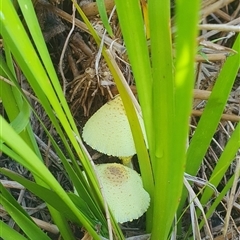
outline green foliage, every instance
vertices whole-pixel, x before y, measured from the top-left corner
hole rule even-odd
[[[105,6],[104,1],[98,0],[96,2],[98,7],[100,16],[104,26],[106,29],[108,33],[112,38],[113,34],[113,33],[110,25],[108,21],[108,18]]]
[[[31,239],[35,239],[37,235],[37,239],[49,240],[49,239],[46,234],[41,231],[35,224],[32,220],[20,206],[10,193],[5,189],[1,183],[0,184],[1,190],[0,188],[1,195],[0,202],[1,204],[4,208],[10,215],[16,223],[20,226],[22,231]],[[0,236],[2,237],[7,234],[4,232],[9,230],[1,221],[1,225],[4,226],[5,231],[1,232],[0,231]],[[12,233],[16,236],[18,234]]]
[[[172,52],[173,46],[170,25],[170,2],[149,0],[148,7],[150,34],[150,56],[148,52],[148,43],[144,31],[144,22],[142,18],[139,0],[131,1],[127,5],[121,1],[116,0],[117,11],[128,55],[134,75],[147,133],[151,164],[153,168],[150,176],[142,175],[144,187],[152,175],[155,182],[155,191],[152,200],[151,205],[154,210],[153,216],[150,208],[147,215],[147,226],[152,235],[152,239],[167,239],[169,233],[173,223],[174,216],[178,207],[181,213],[182,205],[186,198],[185,194],[181,197],[183,185],[183,175],[184,171],[191,174],[196,175],[218,124],[239,67],[239,54],[229,58],[225,64],[218,78],[200,122],[188,149],[186,151],[188,132],[188,126],[192,101],[192,94],[194,83],[194,60],[197,50],[196,41],[199,6],[199,2],[176,1],[176,13],[175,26],[177,30],[175,35],[174,42],[176,51],[174,57]],[[234,146],[234,155],[239,147],[237,135],[229,140]],[[224,152],[224,158],[229,164],[233,159],[233,155],[227,157]],[[236,38],[234,49],[239,49],[239,40]],[[139,161],[140,169],[144,169],[145,165],[144,161]],[[221,171],[222,177],[227,166]],[[136,147],[140,142],[135,141]],[[137,130],[133,128],[133,135]],[[138,157],[142,156],[138,150]],[[232,74],[227,76],[228,71]],[[192,22],[189,24],[189,17]]]
[[[19,1],[18,3],[31,36],[28,36],[10,0],[8,0],[0,7],[1,15],[1,36],[3,37],[7,63],[2,57],[1,62],[1,75],[11,81],[14,86],[11,86],[1,81],[2,86],[9,92],[1,91],[4,107],[8,115],[9,122],[12,124],[12,128],[1,116],[1,129],[0,133],[1,141],[1,150],[27,168],[33,174],[35,179],[39,186],[33,189],[29,182],[24,181],[25,187],[30,188],[35,192],[37,196],[49,202],[49,209],[55,223],[58,227],[62,235],[66,239],[72,239],[74,238],[67,222],[70,219],[85,227],[88,232],[96,239],[101,239],[95,229],[96,225],[89,220],[93,217],[90,213],[94,215],[95,222],[101,222],[100,234],[103,236],[108,236],[107,223],[105,215],[104,204],[96,178],[89,160],[83,149],[79,145],[76,138],[79,134],[71,114],[64,96],[44,41],[32,4],[30,0]],[[62,142],[66,153],[65,155],[36,114],[36,117],[44,129],[62,162],[79,195],[79,201],[66,193],[43,163],[30,126],[24,128],[29,122],[29,108],[35,114],[34,110],[28,104],[28,100],[22,92],[18,84],[16,79],[11,56],[15,59],[40,102],[48,115]],[[58,205],[54,206],[50,199],[45,197],[47,189],[54,189],[53,194],[62,201],[62,210]],[[78,156],[85,171],[87,180],[83,175],[76,158],[75,154]],[[118,225],[111,218],[117,236],[121,239],[121,233],[118,229]],[[80,209],[90,208],[90,211],[84,211]],[[11,95],[12,91],[12,101],[7,101]],[[21,111],[23,105],[25,111]],[[71,158],[71,163],[67,160]],[[16,42],[15,39],[21,39]],[[67,216],[65,212],[69,212]],[[74,153],[72,150],[73,145]],[[17,177],[12,175],[13,178]]]
[[[132,131],[144,186],[151,196],[151,205],[147,213],[146,225],[152,239],[168,239],[171,235],[175,216],[182,214],[187,194],[183,184],[184,172],[195,176],[202,162],[217,127],[240,65],[239,53],[232,56],[227,59],[218,77],[199,123],[187,149],[187,145],[194,81],[194,61],[197,50],[196,42],[199,7],[200,1],[176,0],[174,25],[177,31],[172,38],[170,11],[170,0],[148,0],[148,9],[150,41],[146,37],[144,21],[139,0],[125,1],[115,0],[120,25],[136,84],[148,141],[147,149],[131,97],[123,76],[109,50],[103,47],[102,53],[114,78],[123,101]],[[0,57],[0,75],[9,80],[13,85],[0,81],[0,95],[9,123],[1,115],[0,144],[1,151],[25,167],[33,174],[35,182],[26,179],[6,169],[0,169],[1,174],[17,181],[47,203],[50,212],[64,239],[74,239],[73,234],[67,222],[72,221],[82,226],[97,240],[102,236],[109,237],[107,220],[105,214],[104,204],[98,183],[89,158],[81,144],[81,139],[64,96],[38,24],[31,0],[17,1],[26,29],[25,29],[11,0],[6,0],[0,6],[0,33],[3,39],[5,55]],[[79,196],[72,193],[66,193],[45,165],[35,140],[30,121],[31,113],[35,116],[49,138],[54,149],[62,163]],[[37,226],[7,190],[0,184],[1,197],[0,202],[29,239],[36,239],[36,232],[40,239],[50,239]],[[18,84],[13,58],[15,60],[48,116],[61,141],[63,149],[60,148],[38,116]],[[231,136],[210,178],[210,183],[217,187],[240,147],[239,123]],[[7,239],[27,239],[1,221],[0,237]],[[215,200],[207,213],[208,218],[233,184],[233,177]],[[100,46],[100,39],[79,6],[72,0],[96,42]],[[116,239],[124,239],[123,234],[111,214],[110,219]],[[103,2],[99,0],[98,4],[104,25],[109,27]],[[203,205],[211,198],[212,190],[206,187],[200,200]],[[233,49],[239,51],[239,35],[235,41]],[[95,230],[101,224],[100,233]],[[86,177],[82,174],[82,169],[86,172]],[[77,161],[81,161],[81,169]],[[201,221],[200,228],[205,223]]]

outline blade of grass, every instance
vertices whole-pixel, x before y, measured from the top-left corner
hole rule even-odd
[[[152,143],[152,137],[150,137],[151,131],[151,108],[146,107],[151,101],[151,71],[149,58],[147,44],[145,36],[142,15],[139,1],[131,1],[127,3],[120,1],[115,1],[118,15],[121,27],[126,26],[125,31],[123,34],[126,45],[128,45],[128,52],[129,56],[133,69],[137,87],[142,87],[143,91],[138,94],[142,109],[144,122],[146,130],[149,148],[151,152],[150,146]],[[103,54],[114,78],[122,99],[126,111],[133,135],[134,140],[139,162],[143,183],[144,187],[150,195],[151,199],[151,205],[147,212],[147,214],[149,221],[149,231],[151,224],[154,197],[153,193],[154,185],[152,171],[150,162],[145,144],[134,108],[130,98],[123,84],[121,79],[124,79],[119,71],[117,66],[108,50],[106,52],[108,56],[105,55],[105,51],[103,49]],[[136,52],[138,53],[138,57],[136,59]],[[135,35],[131,35],[133,31]],[[135,40],[132,37],[134,36]]]
[[[228,168],[234,159],[235,156],[237,152],[240,148],[240,125],[238,122],[238,125],[232,134],[217,163],[211,175],[209,182],[210,183],[217,187],[219,183],[225,174]],[[204,206],[205,205],[212,195],[214,191],[210,188],[205,188],[201,198],[201,202]]]
[[[21,158],[25,162],[19,162],[45,183],[49,187],[55,191],[59,196],[59,197],[63,199],[72,211],[76,216],[80,223],[84,225],[84,226],[94,238],[99,239],[99,236],[91,226],[88,219],[86,219],[73,203],[59,184],[46,167],[38,158],[34,153],[19,136],[14,131],[5,120],[0,115],[1,128],[0,135],[0,139],[6,144],[14,151],[18,153]]]
[[[68,206],[56,193],[51,190],[45,188],[38,184],[26,179],[23,177],[7,169],[2,168],[1,167],[0,172],[6,176],[16,181],[21,184],[37,196],[49,204],[64,215],[70,220],[75,222],[79,222],[78,221],[76,217],[71,211]],[[90,220],[91,220],[93,226],[95,226],[98,221],[97,220],[97,219],[91,211],[85,201],[84,201],[79,197],[75,195],[75,199],[69,194],[68,194],[72,200],[73,198],[76,203],[77,203],[79,211],[80,211]]]
[[[43,240],[48,240],[50,239],[32,220],[26,213],[26,212],[21,211],[23,210],[17,205],[19,205],[17,202],[8,191],[4,188],[2,184],[0,182],[0,187],[1,195],[0,202],[4,208],[13,219],[21,228],[21,229],[30,239]]]
[[[155,184],[155,200],[157,203],[154,208],[154,219],[159,219],[153,223],[152,239],[167,239],[169,233],[173,222],[174,217],[180,201],[183,185],[183,177],[186,158],[186,141],[188,134],[188,126],[191,109],[192,93],[194,78],[194,58],[196,51],[196,43],[199,1],[190,2],[188,1],[176,1],[176,9],[177,13],[176,24],[177,31],[176,44],[176,52],[175,69],[173,68],[174,64],[172,50],[172,45],[170,23],[170,2],[150,0],[148,3],[149,7],[151,46],[151,53],[153,77],[153,121],[155,132],[155,159],[152,159],[154,168]],[[191,24],[189,24],[189,16],[191,19]]]
[[[149,57],[147,42],[145,35],[144,28],[144,23],[141,10],[140,1],[137,0],[129,1],[127,3],[120,0],[116,0],[115,2],[121,28],[121,29],[127,49],[128,56],[129,58],[134,75],[138,91],[138,95],[143,114],[143,117],[147,135],[148,143],[150,151],[151,151],[152,142],[153,138],[152,117],[151,107],[152,93],[152,75]]]
[[[221,72],[220,72],[206,106],[204,110],[193,137],[191,140],[189,148],[187,152],[187,159],[186,172],[194,176],[198,170],[198,169],[205,154],[210,143],[214,133],[221,118],[221,115],[223,111],[237,74],[238,70],[240,66],[240,60],[239,53],[235,54],[235,55],[228,57],[222,68]],[[233,48],[236,52],[240,50],[240,36],[239,34],[235,41]]]
[[[20,234],[15,230],[1,220],[0,223],[0,229],[1,229],[0,233],[0,237],[5,240],[17,240],[15,239],[22,240],[29,240]]]
[[[108,18],[106,9],[104,0],[96,0],[96,1],[98,8],[100,16],[104,26],[106,29],[108,33],[112,38],[113,36],[113,34],[112,29],[108,21]]]
[[[193,137],[191,140],[187,153],[186,172],[192,175],[196,175],[203,158],[206,153],[219,122],[226,103],[228,97],[236,77],[236,75],[240,65],[240,61],[239,54],[234,54],[236,55],[228,57],[221,70],[212,91],[198,125]],[[240,36],[238,35],[233,46],[233,50],[238,51],[240,48]],[[184,191],[181,203],[179,209],[180,212],[186,198],[186,191]],[[212,213],[213,209],[211,205]]]
[[[153,219],[158,219],[158,221],[153,221],[151,239],[166,239],[169,233],[176,209],[175,197],[179,198],[178,193],[177,195],[173,194],[173,190],[177,188],[173,179],[172,166],[171,162],[174,161],[172,148],[174,133],[174,116],[175,112],[174,105],[174,88],[172,49],[171,35],[169,23],[170,19],[170,2],[166,1],[156,2],[158,1],[148,1],[150,34],[151,38],[151,52],[152,68],[153,82],[152,86],[153,92],[152,114],[154,130],[153,151],[155,155],[151,155],[151,160],[153,168],[155,183],[155,188],[154,197],[156,202],[154,205]],[[178,176],[175,179],[181,184]],[[157,31],[158,27],[162,31]],[[161,14],[158,13],[163,10]]]

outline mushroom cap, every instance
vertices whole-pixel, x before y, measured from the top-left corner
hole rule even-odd
[[[110,163],[106,164],[96,165],[96,170],[104,191],[105,198],[117,222],[124,222],[131,221],[138,218],[143,215],[146,211],[150,203],[150,199],[149,194],[145,191],[143,187],[141,178],[139,174],[135,171],[123,165],[115,163]]]
[[[104,154],[109,155],[120,157],[128,157],[136,154],[135,144],[133,139],[131,130],[125,111],[121,98],[118,94],[118,96],[104,105],[96,112],[92,116],[87,122],[84,127],[82,136],[85,142],[89,145],[94,149]],[[143,131],[144,136],[146,140],[143,120],[139,114],[137,113],[140,124]]]

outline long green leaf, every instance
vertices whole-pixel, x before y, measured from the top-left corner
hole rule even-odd
[[[148,2],[149,6],[149,21],[151,41],[151,49],[152,71],[153,78],[152,91],[153,93],[152,114],[154,130],[154,144],[153,149],[154,153],[151,157],[155,181],[155,187],[154,198],[155,202],[153,219],[158,218],[159,222],[153,220],[152,233],[152,239],[166,239],[169,233],[172,222],[176,209],[177,200],[179,197],[179,184],[182,185],[181,180],[178,176],[173,178],[173,170],[174,152],[172,148],[174,139],[174,123],[175,115],[174,92],[174,79],[172,51],[171,31],[169,23],[170,21],[170,1],[162,1],[160,2],[152,0]],[[182,174],[180,170],[178,174]],[[163,11],[159,14],[162,9]],[[157,30],[159,27],[160,31]]]
[[[144,23],[143,19],[139,0],[135,0],[124,2],[120,0],[115,0],[116,7],[123,36],[127,49],[128,56],[129,58],[134,75],[138,91],[138,95],[142,110],[147,136],[149,148],[151,152],[151,148],[153,139],[152,114],[152,108],[150,107],[152,102],[152,74],[149,56],[148,46],[144,30]]]
[[[0,139],[14,151],[18,153],[20,157],[20,161],[22,158],[24,161],[20,163],[32,172],[36,176],[40,179],[49,187],[54,190],[63,201],[65,201],[71,210],[76,216],[79,222],[84,225],[91,235],[98,239],[100,238],[95,231],[91,226],[88,219],[87,219],[81,214],[65,192],[54,177],[52,175],[47,168],[38,158],[34,153],[18,135],[14,131],[2,116],[0,116],[1,127],[0,132]],[[2,147],[3,151],[5,149]]]
[[[0,233],[0,237],[5,240],[29,240],[20,234],[15,230],[1,220],[0,223],[0,229],[1,229]]]
[[[96,1],[98,8],[100,16],[104,26],[106,29],[109,35],[112,37],[113,35],[112,29],[109,23],[106,9],[105,5],[104,0],[96,0]]]
[[[211,175],[209,182],[215,186],[216,188],[225,174],[228,168],[234,159],[235,156],[237,152],[240,148],[240,125],[238,122],[238,126],[235,129],[230,138],[215,167]],[[206,204],[209,199],[212,195],[214,191],[210,188],[206,188],[203,193],[201,198],[201,202],[203,205]]]
[[[0,202],[8,213],[13,219],[20,227],[23,232],[31,239],[42,240],[48,240],[50,239],[33,221],[27,214],[23,212],[21,208],[16,205],[20,205],[17,202],[8,191],[4,188],[2,184],[0,182],[0,191],[1,193]]]
[[[68,206],[56,193],[33,182],[7,169],[1,168],[0,172],[10,178],[18,182],[28,189],[30,191],[40,198],[67,217],[70,221],[78,222],[77,218],[76,217]],[[91,211],[86,202],[84,201],[79,197],[74,194],[73,193],[74,197],[70,194],[68,194],[71,199],[74,200],[75,205],[77,205],[78,209],[90,220],[92,221],[93,226],[95,226],[97,222],[99,222]]]
[[[159,220],[154,222],[152,236],[153,239],[167,239],[181,196],[183,185],[183,177],[186,158],[186,140],[188,136],[188,125],[191,108],[192,91],[194,78],[194,59],[196,51],[196,42],[199,4],[199,0],[189,3],[189,1],[176,1],[176,27],[177,31],[175,40],[176,44],[176,52],[175,69],[173,60],[170,21],[170,1],[163,1],[149,0],[149,16],[151,43],[151,53],[153,77],[153,123],[155,131],[155,159],[152,159],[154,168],[155,184],[155,198],[156,204],[154,208],[154,218]],[[191,24],[189,24],[189,16],[191,19]]]
[[[235,54],[235,55],[228,57],[221,70],[215,84],[202,115],[190,144],[189,148],[187,152],[187,159],[186,172],[192,175],[195,175],[207,150],[213,136],[220,120],[226,103],[236,77],[238,71],[240,66],[240,60],[239,53]],[[239,34],[235,41],[233,48],[236,52],[239,52],[240,46],[240,36]]]
[[[138,90],[138,96],[140,101],[148,142],[149,150],[151,153],[152,137],[152,117],[151,100],[151,93],[152,79],[148,48],[144,30],[143,20],[139,1],[136,0],[125,2],[117,0],[115,2],[123,36],[127,49],[128,56],[133,70],[137,88],[141,88],[142,92]],[[151,199],[151,205],[147,212],[148,219],[147,223],[148,227],[148,231],[150,231],[154,199],[154,181],[152,172],[152,168],[143,138],[139,133],[142,133],[139,124],[136,124],[138,120],[134,113],[134,109],[129,97],[124,89],[124,87],[119,80],[119,74],[113,66],[112,73],[119,91],[121,95],[131,128],[132,131],[139,162],[144,187],[149,192]],[[110,60],[104,56],[109,66],[113,65],[110,58]],[[136,58],[136,52],[138,55]]]

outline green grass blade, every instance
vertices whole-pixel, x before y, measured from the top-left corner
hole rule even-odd
[[[234,179],[235,175],[233,175],[228,181],[223,189],[216,198],[206,213],[207,220],[209,218],[210,218],[216,209],[217,207],[220,203],[230,190],[233,184]],[[199,228],[201,229],[204,225],[205,221],[203,219],[199,224]],[[236,172],[235,174],[237,174]]]
[[[147,135],[149,149],[151,152],[152,136],[151,106],[151,88],[152,80],[149,56],[146,38],[144,31],[143,20],[139,1],[129,1],[127,5],[121,1],[115,1],[118,15],[124,39],[127,48],[128,54],[132,67],[137,87],[143,91],[138,90],[138,95],[142,109],[143,117]],[[130,99],[119,78],[120,74],[112,61],[105,56],[103,51],[105,59],[110,67],[112,75],[113,75],[117,86],[122,98],[131,128],[137,152],[144,187],[150,195],[151,199],[151,205],[147,212],[148,224],[148,230],[150,230],[152,216],[154,197],[153,193],[154,187],[154,183],[151,165],[141,132],[137,117],[135,115],[133,106]],[[136,52],[138,55],[136,58]]]
[[[234,159],[235,156],[237,152],[240,148],[240,125],[238,122],[238,126],[235,129],[230,138],[215,167],[211,175],[209,182],[212,184],[216,187],[217,187],[219,183],[225,174],[228,168]],[[206,188],[203,193],[201,198],[201,202],[204,206],[205,205],[212,195],[214,191],[210,188]]]
[[[20,234],[15,230],[1,220],[0,223],[0,237],[5,240],[29,240]]]
[[[20,158],[18,159],[23,166],[24,166],[40,179],[50,188],[54,190],[63,201],[65,201],[68,205],[72,212],[74,212],[76,216],[80,223],[84,225],[91,235],[97,239],[99,239],[99,237],[95,231],[91,226],[88,219],[87,219],[81,214],[65,192],[54,177],[52,175],[47,168],[38,158],[34,153],[22,139],[14,131],[2,116],[0,116],[1,128],[0,135],[0,139],[11,149],[19,154]],[[20,161],[22,158],[23,162]],[[0,148],[4,150],[3,147]]]
[[[176,205],[175,198],[179,197],[174,190],[178,190],[172,178],[173,174],[172,163],[173,159],[173,151],[171,147],[173,142],[174,130],[174,82],[172,66],[173,67],[171,34],[169,25],[170,17],[170,1],[163,1],[159,2],[154,0],[148,2],[149,6],[149,21],[151,41],[151,52],[152,68],[153,82],[152,86],[153,92],[152,114],[154,130],[154,145],[153,147],[154,155],[151,155],[151,160],[153,168],[155,183],[154,202],[155,200],[153,218],[154,219],[158,218],[158,222],[153,220],[151,239],[167,239],[176,209]],[[175,179],[181,184],[178,176]],[[157,31],[158,27],[162,31]]]
[[[176,24],[177,31],[176,44],[176,49],[175,72],[172,50],[172,45],[170,24],[170,2],[149,0],[149,16],[151,43],[151,51],[153,74],[153,119],[155,130],[155,159],[153,161],[155,181],[155,200],[157,203],[154,208],[154,218],[159,220],[154,222],[152,236],[153,239],[167,239],[181,196],[183,185],[183,177],[186,158],[186,141],[188,134],[188,125],[191,108],[192,91],[194,78],[194,58],[196,50],[196,43],[199,2],[180,1],[176,1],[176,9],[177,13]],[[193,20],[189,23],[189,17]]]
[[[59,212],[70,220],[76,222],[78,222],[78,220],[66,203],[54,192],[35,183],[7,169],[1,168],[0,172],[6,176],[20,183],[21,184],[37,196],[43,200],[54,208]],[[79,197],[75,195],[74,194],[75,198],[68,194],[72,200],[77,203],[78,208],[86,217],[92,221],[92,223],[93,227],[97,223],[97,219],[91,211],[86,202],[84,201]]]
[[[103,24],[107,31],[110,36],[112,37],[113,35],[112,29],[108,21],[108,18],[105,5],[104,0],[96,0],[97,6],[98,6],[99,14],[103,23]]]
[[[0,202],[4,208],[18,225],[20,226],[22,231],[31,239],[42,240],[48,240],[50,239],[33,221],[26,213],[22,210],[17,202],[8,191],[4,188],[2,184],[0,182],[0,189],[1,195]]]
[[[143,19],[140,5],[140,1],[136,0],[129,1],[126,3],[120,0],[116,0],[115,2],[122,32],[127,49],[128,56],[129,58],[134,75],[138,92],[138,95],[142,110],[147,135],[148,143],[150,151],[151,151],[152,142],[153,138],[152,115],[151,100],[152,102],[152,75],[148,48],[144,30],[144,23]]]
[[[186,172],[192,175],[195,175],[208,148],[219,122],[230,92],[236,77],[238,71],[240,66],[240,60],[239,53],[235,54],[235,55],[228,57],[222,68],[221,72],[220,72],[208,101],[204,110],[193,137],[191,140],[189,148],[187,152],[187,159]],[[240,48],[240,36],[239,34],[235,41],[233,48],[237,53]]]

